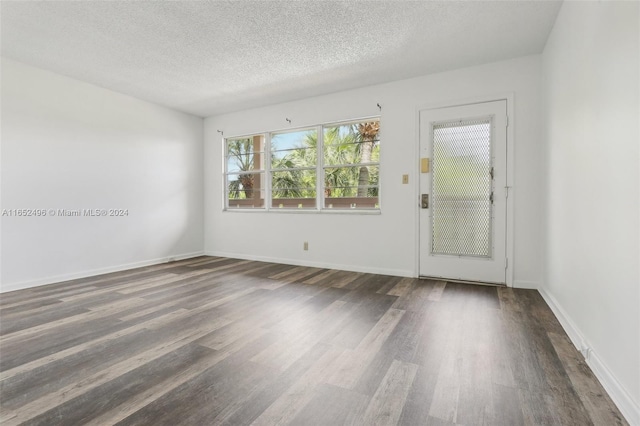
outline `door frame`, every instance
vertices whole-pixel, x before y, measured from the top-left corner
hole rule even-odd
[[[506,163],[507,171],[506,176],[507,188],[506,213],[506,233],[505,250],[507,258],[505,277],[507,287],[513,287],[514,243],[514,221],[515,193],[514,182],[515,146],[514,127],[515,123],[514,110],[514,100],[515,96],[513,92],[498,94],[436,102],[418,105],[415,112],[415,158],[413,169],[415,173],[414,203],[415,239],[415,276],[420,277],[420,230],[421,226],[420,219],[420,150],[420,113],[424,111],[504,100],[506,103],[508,119],[507,132],[507,154]]]

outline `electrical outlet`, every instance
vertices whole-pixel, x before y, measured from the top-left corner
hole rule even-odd
[[[307,251],[308,249],[308,242],[305,241],[303,244],[303,250]]]
[[[402,177],[402,184],[408,184],[409,182],[409,175],[407,174],[403,174]]]

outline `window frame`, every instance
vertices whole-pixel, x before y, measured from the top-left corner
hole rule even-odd
[[[383,173],[381,167],[382,149],[380,144],[378,162],[329,165],[325,165],[324,150],[324,133],[326,128],[343,126],[370,121],[382,122],[381,115],[353,119],[328,122],[321,124],[288,128],[223,137],[223,193],[223,212],[271,212],[305,214],[359,214],[364,215],[381,214],[382,208],[382,196],[381,185]],[[315,188],[316,192],[315,207],[307,208],[283,207],[273,207],[272,190],[271,145],[272,135],[276,134],[291,133],[316,129],[317,141],[316,164],[314,168],[298,168],[302,170],[315,170]],[[260,135],[264,139],[262,153],[264,160],[264,168],[254,172],[263,174],[262,182],[264,194],[263,206],[250,208],[234,207],[230,206],[228,195],[229,175],[239,175],[239,172],[228,172],[229,141],[252,138]],[[378,168],[378,181],[377,185],[378,191],[378,207],[364,208],[334,208],[325,206],[324,186],[325,168],[337,168],[364,166],[373,166]],[[379,144],[382,139],[380,129],[377,139]]]
[[[255,210],[260,211],[265,209],[263,207],[243,208],[236,207],[236,208],[230,206],[229,189],[229,176],[239,176],[243,174],[255,174],[262,175],[261,184],[259,189],[260,193],[264,193],[264,197],[262,201],[264,207],[268,196],[267,192],[268,188],[267,186],[266,157],[266,135],[258,132],[253,134],[243,135],[224,138],[224,157],[223,155],[224,171],[223,180],[224,186],[223,190],[224,204],[224,209],[231,211],[248,211]],[[238,171],[228,171],[229,149],[229,141],[234,141],[246,139],[252,139],[256,137],[262,137],[262,151],[253,151],[253,155],[260,154],[263,168],[255,168],[255,163],[253,169],[243,172],[242,170]],[[255,161],[255,156],[252,160]]]
[[[380,158],[377,162],[342,164],[326,165],[324,153],[324,132],[326,128],[345,126],[366,122],[370,122],[374,121],[381,122],[380,116],[371,117],[328,123],[322,125],[322,146],[320,147],[321,153],[322,163],[319,169],[320,174],[318,179],[322,187],[320,194],[322,199],[321,210],[334,211],[349,212],[353,211],[364,212],[368,211],[377,212],[381,210],[380,192]],[[342,169],[354,167],[363,167],[361,166],[369,167],[373,166],[378,168],[378,182],[377,186],[378,190],[378,207],[364,208],[336,208],[325,206],[326,198],[324,195],[325,169]],[[378,143],[381,143],[380,131],[379,129],[377,139]],[[358,198],[357,197],[343,197],[346,198]]]
[[[268,132],[269,152],[269,159],[268,166],[270,197],[267,204],[268,210],[275,210],[280,211],[284,210],[297,212],[302,210],[311,211],[318,210],[319,206],[318,201],[318,164],[320,160],[318,157],[319,152],[318,148],[322,146],[320,134],[317,132],[320,130],[320,126],[308,126],[304,127]],[[317,143],[316,144],[316,159],[315,166],[299,167],[283,169],[272,169],[271,166],[272,144],[273,135],[278,134],[296,133],[312,130],[316,132]],[[315,206],[307,208],[301,207],[273,207],[273,184],[272,180],[274,171],[290,171],[293,170],[298,170],[303,171],[311,170],[315,171],[315,190],[316,194],[315,199]]]

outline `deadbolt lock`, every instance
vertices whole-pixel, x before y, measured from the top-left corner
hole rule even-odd
[[[421,197],[421,208],[424,209],[428,209],[429,207],[429,194],[422,194]]]

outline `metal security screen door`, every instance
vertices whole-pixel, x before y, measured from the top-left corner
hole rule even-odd
[[[421,165],[420,184],[421,198],[420,221],[420,276],[497,283],[505,283],[506,256],[505,251],[506,221],[506,100],[422,111],[420,115],[420,147]]]
[[[432,128],[433,148],[433,173],[431,189],[432,198],[431,247],[431,254],[487,257],[491,257],[491,222],[492,212],[491,193],[492,189],[491,168],[491,117],[433,124]]]

